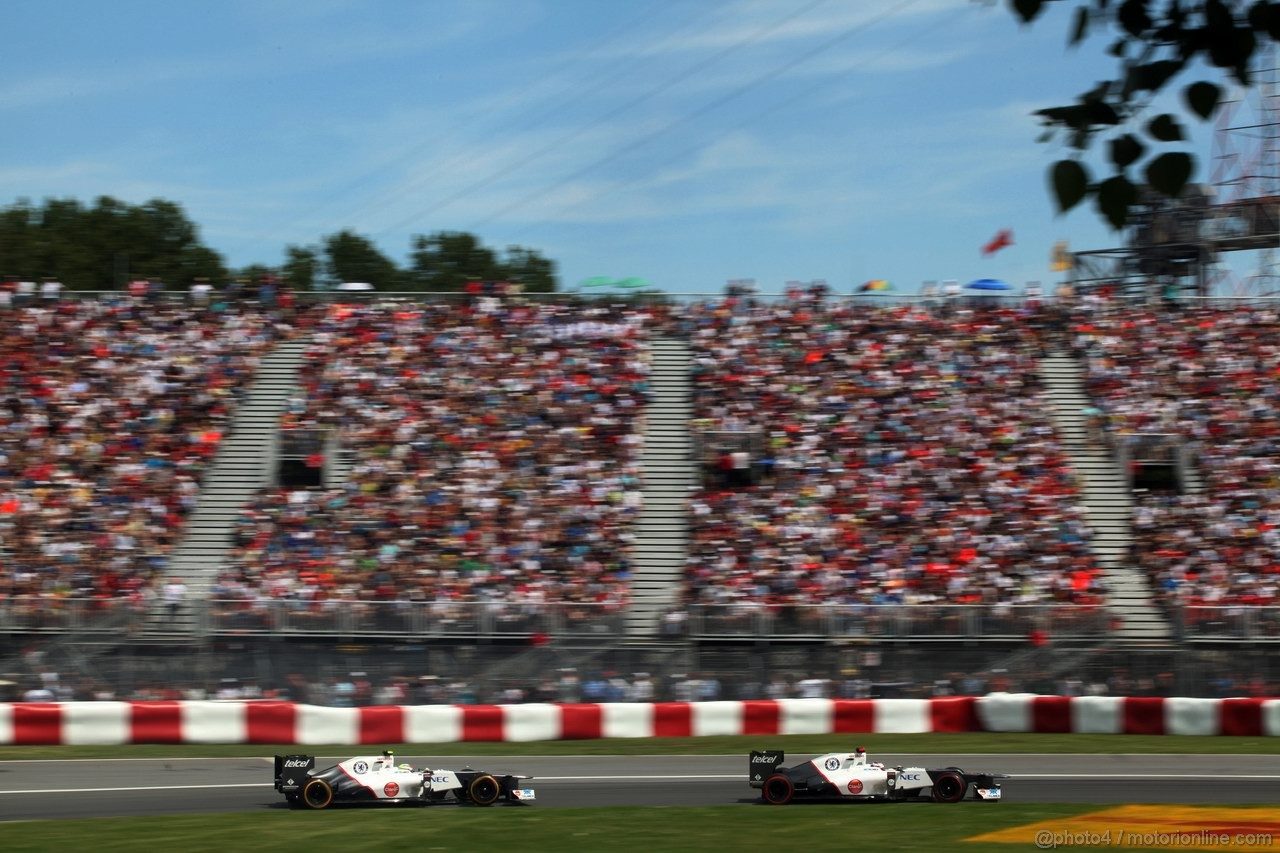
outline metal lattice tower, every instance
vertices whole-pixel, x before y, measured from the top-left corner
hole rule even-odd
[[[1254,62],[1254,85],[1237,98],[1220,104],[1216,118],[1210,185],[1188,185],[1180,198],[1170,199],[1143,188],[1131,209],[1123,246],[1075,253],[1071,282],[1083,290],[1109,284],[1124,292],[1153,294],[1170,289],[1202,295],[1280,295],[1280,47],[1273,43]],[[1256,260],[1254,272],[1242,279],[1236,276],[1226,258],[1243,252]]]
[[[1263,55],[1255,74],[1256,85],[1236,99],[1223,104],[1218,113],[1213,146],[1213,182],[1215,214],[1207,234],[1218,241],[1251,236],[1250,245],[1237,247],[1255,250],[1257,254],[1254,272],[1243,278],[1235,278],[1229,268],[1219,267],[1215,270],[1219,290],[1229,289],[1239,296],[1280,294],[1280,124],[1280,47],[1273,43]]]

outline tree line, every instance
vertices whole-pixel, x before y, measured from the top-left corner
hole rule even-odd
[[[372,241],[349,229],[323,237],[316,245],[287,245],[283,263],[276,267],[257,264],[237,269],[229,267],[221,255],[201,241],[198,227],[177,203],[159,198],[135,205],[103,195],[88,206],[75,199],[47,199],[39,205],[22,199],[0,210],[0,278],[35,280],[54,278],[72,290],[117,290],[139,277],[162,282],[168,287],[184,289],[198,278],[216,284],[239,279],[257,280],[267,273],[279,274],[294,290],[328,289],[342,282],[365,282],[385,291],[460,291],[471,281],[502,281],[519,283],[528,292],[551,292],[557,289],[556,265],[535,250],[513,245],[501,252],[485,246],[474,234],[448,231],[412,236],[407,264],[402,266],[380,251]]]

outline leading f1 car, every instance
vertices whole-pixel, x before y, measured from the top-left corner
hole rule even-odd
[[[315,771],[315,757],[304,755],[275,755],[275,787],[291,806],[319,809],[342,803],[438,803],[451,797],[459,802],[488,807],[501,799],[508,801],[527,801],[535,799],[535,789],[519,786],[531,776],[492,773],[466,768],[457,771],[414,767],[406,763],[397,764],[393,752],[387,751],[378,756],[358,756],[321,770]]]
[[[934,802],[955,803],[963,800],[971,788],[975,799],[993,801],[1001,800],[1000,774],[967,772],[957,767],[935,768],[897,766],[890,768],[879,762],[868,762],[865,749],[859,746],[854,753],[830,753],[791,767],[781,766],[785,758],[783,751],[753,751],[750,755],[749,783],[751,787],[760,789],[764,802],[781,806],[797,799],[862,800],[904,800],[920,797],[927,793]]]

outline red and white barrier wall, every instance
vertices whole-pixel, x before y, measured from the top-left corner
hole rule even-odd
[[[1228,699],[1129,697],[1065,697],[1024,694],[994,694],[974,700],[980,730],[992,732],[1079,733],[1100,734],[1269,736],[1280,736],[1280,699]]]
[[[0,745],[179,743],[338,745],[749,735],[963,732],[1058,732],[1202,735],[1280,736],[1280,700],[1086,697],[1081,698],[1023,695],[993,695],[985,697],[854,700],[798,699],[771,701],[633,704],[629,703],[444,706],[379,706],[360,708],[332,708],[281,702],[113,702],[0,704]]]

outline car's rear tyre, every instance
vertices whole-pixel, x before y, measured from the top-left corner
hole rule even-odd
[[[963,776],[958,773],[948,771],[940,774],[933,781],[931,796],[934,802],[945,803],[956,803],[962,800],[967,790],[968,785]]]
[[[478,806],[488,806],[496,802],[501,793],[501,786],[493,776],[485,774],[476,777],[468,786],[468,795],[470,800]]]
[[[308,808],[318,810],[328,808],[333,800],[333,788],[323,779],[312,779],[304,786],[302,794],[302,802]]]
[[[783,805],[790,802],[794,794],[794,786],[790,778],[782,774],[776,774],[766,779],[762,788],[762,795],[765,802],[774,805]]]

